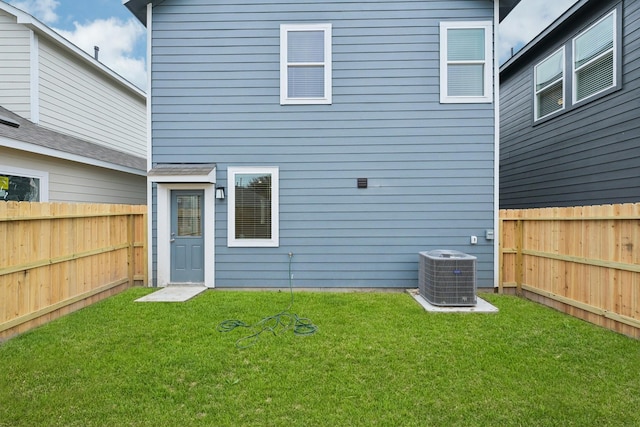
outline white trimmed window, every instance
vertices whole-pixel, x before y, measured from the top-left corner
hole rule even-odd
[[[468,22],[440,22],[440,103],[487,103],[492,102],[492,95],[493,81],[492,72],[493,68],[492,23],[488,21],[472,21]]]
[[[0,201],[19,201],[42,202],[48,201],[48,183],[49,177],[47,172],[11,167],[0,165]]]
[[[616,59],[617,55],[616,18],[616,9],[573,39],[573,102],[577,103],[615,86],[616,82],[617,64]]]
[[[564,68],[565,60],[564,47],[563,47],[535,66],[534,72],[535,108],[535,120],[539,120],[553,113],[564,109]]]
[[[280,104],[331,104],[332,98],[331,29],[331,24],[282,24],[280,28]]]
[[[275,167],[228,167],[228,247],[279,247],[279,169]]]

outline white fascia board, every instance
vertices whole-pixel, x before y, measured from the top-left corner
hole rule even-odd
[[[152,170],[153,147],[152,134],[153,136],[152,127],[152,94],[151,90],[152,84],[152,48],[151,50],[152,42],[152,19],[153,7],[152,3],[148,3],[146,11],[147,15],[147,36],[146,47],[147,69],[147,84],[148,92],[146,104],[146,128],[147,136],[147,170]],[[152,271],[151,269],[147,271]]]
[[[499,261],[500,243],[500,216],[499,198],[500,178],[499,174],[500,150],[500,93],[499,74],[500,70],[499,65],[499,55],[494,53],[494,69],[493,73],[494,87],[494,213],[494,221],[493,225],[494,229],[493,253],[494,271],[494,288],[500,287],[500,265]],[[499,0],[494,1],[494,25],[493,50],[496,52],[499,45],[499,31],[496,30],[499,28]]]
[[[171,175],[153,176],[149,176],[148,178],[150,182],[161,183],[205,183],[216,184],[215,174],[216,176],[216,169],[214,168],[209,174],[195,175]]]
[[[146,176],[146,172],[142,170],[95,159],[49,148],[4,137],[0,137],[0,146],[19,150],[55,158],[72,161],[88,165],[100,167],[108,169],[141,176]]]

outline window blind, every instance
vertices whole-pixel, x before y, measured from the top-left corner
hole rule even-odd
[[[324,48],[324,31],[288,31],[287,55],[288,61],[288,96],[292,98],[313,98],[324,97],[325,93],[324,70],[325,53]]]
[[[562,49],[541,63],[536,68],[536,90],[540,90],[551,84],[557,80],[563,78],[564,56]]]
[[[485,72],[485,30],[482,28],[452,28],[447,30],[447,92],[449,96],[484,96]]]
[[[271,239],[271,212],[272,198],[271,175],[241,174],[235,174],[235,235],[236,239]]]
[[[448,84],[448,94],[451,96],[480,96],[484,95],[484,64],[453,64],[449,65]]]
[[[447,56],[449,61],[483,61],[485,58],[485,31],[481,28],[465,28],[461,29],[448,29]]]
[[[564,83],[563,79],[564,73],[564,50],[559,50],[543,61],[535,67],[536,112],[535,116],[536,120],[563,108],[564,104],[563,94]]]
[[[201,226],[202,222],[201,218],[202,212],[202,201],[200,195],[179,195],[177,199],[178,210],[177,215],[177,235],[181,237],[189,236],[193,237],[198,236],[202,236],[202,230]]]
[[[613,66],[613,51],[605,56],[588,65],[576,72],[576,98],[578,101],[614,85],[613,76],[614,71]]]
[[[563,107],[563,89],[562,82],[559,81],[538,94],[537,109],[537,118],[541,118],[558,110]]]
[[[615,13],[611,13],[603,19],[574,40],[574,48],[575,100],[579,101],[608,88],[614,85],[614,23]]]
[[[575,40],[575,67],[578,68],[609,50],[613,49],[613,15],[610,15]]]

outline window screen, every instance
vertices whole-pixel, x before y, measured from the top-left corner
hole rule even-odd
[[[473,29],[448,29],[448,37],[447,54],[449,63],[448,70],[448,94],[451,96],[480,96],[484,95],[484,89],[485,31],[481,28],[475,28]]]
[[[324,31],[289,31],[288,36],[288,96],[292,98],[323,97],[325,89],[324,84]]]
[[[536,114],[536,119],[542,118],[554,112],[564,108],[563,90],[564,86],[564,50],[561,49],[543,61],[535,67]]]
[[[588,97],[615,85],[615,68],[614,64],[615,56],[615,33],[614,29],[615,15],[614,11],[582,34],[574,39],[574,97],[576,101],[580,101]]]

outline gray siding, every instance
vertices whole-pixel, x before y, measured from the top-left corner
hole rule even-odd
[[[17,24],[15,17],[0,11],[0,105],[11,110],[24,117],[31,118],[30,94],[30,70],[31,32],[23,25]]]
[[[622,88],[537,124],[533,124],[533,67],[621,1],[599,2],[595,11],[579,14],[560,32],[501,73],[501,111],[500,208],[516,208],[583,205],[632,202],[640,202],[640,122],[638,112],[638,100],[640,96],[640,2],[623,1],[622,18]]]
[[[57,44],[40,37],[39,67],[40,119],[39,124],[50,129],[140,157],[145,157],[147,148],[146,133],[146,100],[144,95],[115,81],[110,77],[86,64],[75,55],[68,52]]]
[[[80,163],[37,154],[29,153],[0,146],[0,174],[4,165],[16,168],[22,168],[49,173],[49,202],[75,202],[98,203],[134,204],[146,204],[146,181],[145,177]]]
[[[216,286],[287,286],[287,252],[293,252],[294,285],[305,287],[417,287],[418,251],[442,248],[455,249],[478,256],[478,286],[493,286],[493,242],[484,238],[485,230],[493,228],[494,196],[494,104],[439,104],[439,22],[443,20],[493,20],[493,1],[389,1],[277,2],[252,0],[241,2],[166,1],[153,8],[152,43],[152,162],[216,162],[218,185],[226,186],[227,166],[278,166],[280,170],[280,248],[227,248],[226,202],[216,202]],[[279,24],[307,22],[331,23],[333,27],[333,105],[279,105]],[[369,178],[369,189],[356,189],[356,178]],[[469,246],[470,235],[479,235],[479,245]]]

